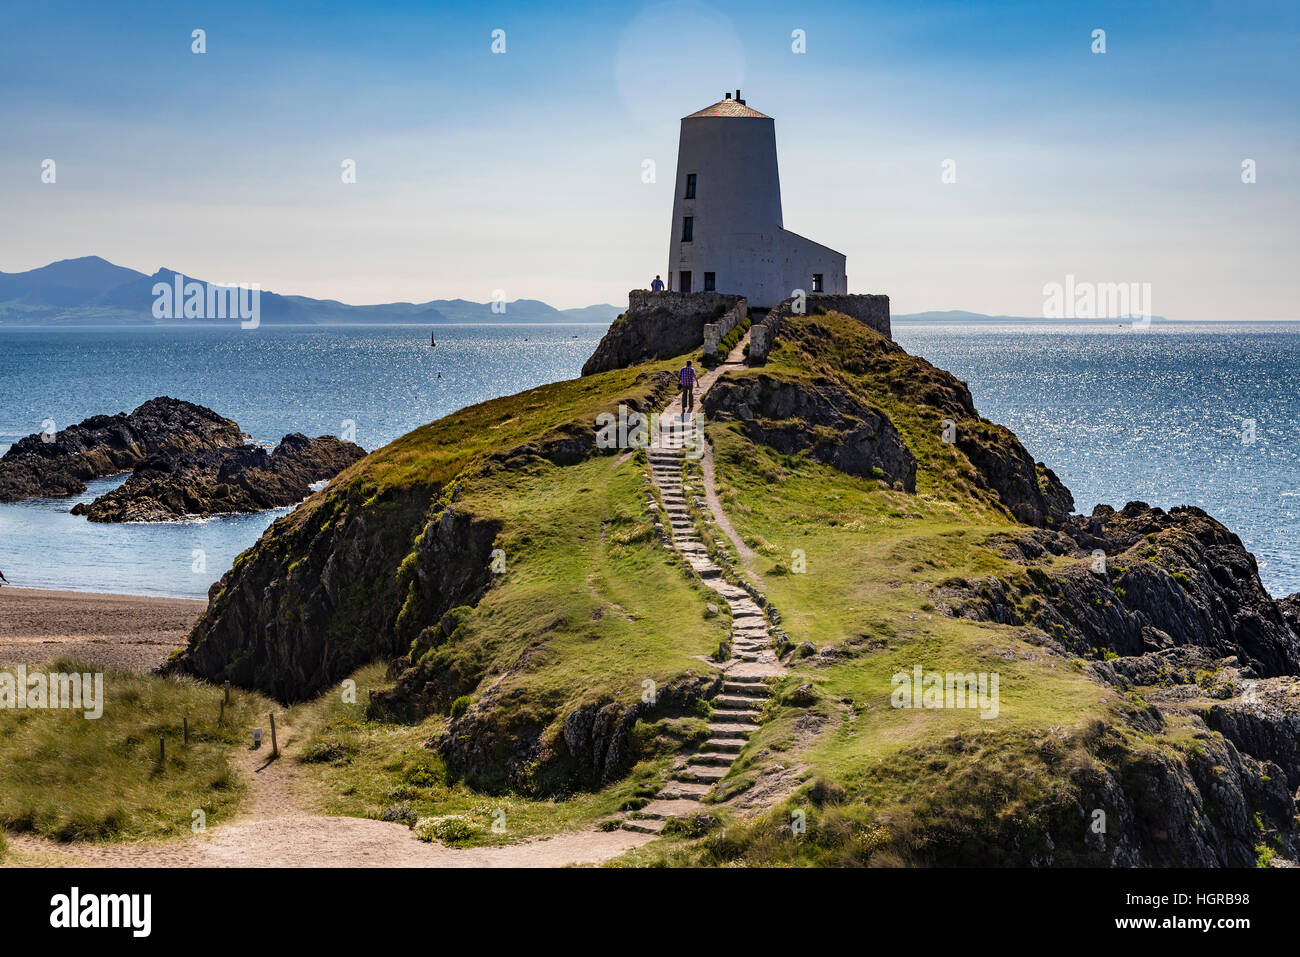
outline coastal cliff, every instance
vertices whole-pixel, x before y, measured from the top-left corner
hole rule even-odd
[[[1076,516],[1070,491],[1007,430],[979,417],[966,385],[848,316],[832,313],[786,317],[763,367],[726,372],[704,400],[715,492],[734,529],[700,523],[711,552],[732,577],[760,591],[789,675],[777,682],[760,729],[718,789],[723,831],[675,850],[669,862],[1195,866],[1247,866],[1297,857],[1300,695],[1300,596],[1275,602],[1262,588],[1254,561],[1233,534],[1199,509],[1154,510],[1140,503]],[[389,663],[390,684],[369,700],[371,719],[418,725],[449,777],[481,789],[552,797],[607,786],[688,739],[721,685],[708,659],[729,632],[705,593],[662,544],[641,453],[596,442],[598,415],[659,410],[673,394],[670,371],[683,357],[637,361],[657,317],[616,332],[632,359],[611,344],[589,375],[472,407],[424,427],[359,461],[270,529],[213,589],[208,611],[168,670],[257,688],[287,702],[306,699],[376,658]],[[896,685],[914,673],[997,677],[999,696],[984,709],[897,703]],[[789,840],[791,810],[808,815],[807,839]],[[687,485],[706,481],[688,465]]]

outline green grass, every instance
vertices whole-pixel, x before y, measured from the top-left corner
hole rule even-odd
[[[634,457],[601,456],[567,468],[543,464],[487,476],[470,486],[456,507],[501,524],[497,545],[504,551],[506,568],[476,607],[460,612],[450,638],[430,636],[416,641],[410,658],[434,680],[457,674],[436,712],[411,725],[366,717],[368,691],[391,686],[379,664],[358,673],[358,705],[345,705],[337,693],[328,693],[295,713],[296,733],[304,735],[303,752],[324,757],[310,764],[324,789],[321,808],[331,813],[409,818],[463,815],[476,829],[466,843],[494,843],[586,824],[615,811],[651,781],[663,780],[674,745],[702,731],[683,719],[638,724],[637,735],[646,758],[615,786],[593,793],[540,778],[536,788],[478,779],[479,791],[449,776],[437,751],[425,745],[442,733],[453,709],[461,713],[489,689],[496,698],[491,721],[504,732],[521,728],[538,730],[549,753],[559,748],[563,718],[576,708],[597,702],[629,707],[640,700],[646,679],[661,687],[678,676],[709,671],[702,659],[729,633],[726,616],[708,617],[705,606],[718,598],[686,572],[678,557],[661,546],[644,500],[643,465]],[[491,831],[493,812],[503,810],[508,827],[504,834]]]
[[[0,767],[4,768],[0,799],[0,826],[11,831],[33,833],[60,841],[88,841],[166,837],[191,832],[194,810],[203,810],[209,827],[228,819],[237,810],[244,786],[228,761],[234,748],[248,747],[254,722],[262,724],[271,705],[259,696],[234,690],[221,727],[217,723],[221,690],[187,679],[166,679],[124,672],[105,673],[103,716],[87,720],[81,711],[54,709],[0,711]],[[95,666],[65,658],[27,672],[95,672]],[[183,743],[182,720],[189,718],[190,742]],[[165,740],[166,764],[159,761],[159,738]]]
[[[495,452],[501,452],[574,429],[594,430],[596,417],[603,411],[615,411],[620,401],[644,402],[654,392],[653,373],[673,371],[674,359],[539,386],[520,393],[469,406],[405,434],[339,474],[320,495],[327,497],[330,489],[357,483],[373,495],[414,484],[440,488],[472,464]]]
[[[295,707],[290,714],[294,729],[287,750],[314,782],[315,805],[321,813],[401,821],[409,825],[431,818],[452,818],[462,823],[467,836],[453,842],[458,846],[498,844],[589,826],[630,803],[653,795],[667,775],[669,759],[663,748],[674,749],[687,731],[680,728],[669,729],[638,723],[647,757],[615,784],[595,792],[577,792],[558,799],[531,799],[515,792],[488,795],[448,778],[442,759],[424,744],[442,730],[446,719],[438,715],[410,725],[367,719],[364,704],[370,691],[389,687],[383,664],[374,664],[355,673],[358,704],[346,704],[338,690],[328,691],[313,701]],[[505,829],[492,829],[499,820]]]
[[[1063,734],[1079,752],[1082,730],[1109,714],[1103,689],[1014,629],[944,616],[935,609],[935,589],[951,577],[974,578],[1008,573],[1015,567],[984,545],[990,537],[1018,528],[977,484],[963,455],[939,440],[937,424],[946,414],[941,390],[931,407],[897,386],[920,388],[932,377],[920,359],[874,351],[870,332],[834,314],[791,321],[764,372],[791,380],[831,375],[888,413],[918,459],[917,494],[895,491],[879,480],[846,475],[801,455],[786,456],[748,440],[734,424],[710,423],[719,495],[738,534],[756,552],[752,568],[792,640],[838,651],[834,658],[796,660],[765,715],[765,724],[720,791],[725,797],[742,797],[751,786],[781,772],[788,782],[770,811],[735,822],[696,842],[662,842],[629,856],[623,863],[788,864],[912,863],[927,859],[935,834],[993,834],[1009,820],[1027,828],[1069,788],[1061,768],[1038,757],[1044,741]],[[891,676],[916,666],[939,672],[996,672],[1001,680],[999,717],[984,721],[974,709],[899,709],[891,706]],[[832,339],[835,353],[867,357],[853,364],[811,354],[802,348],[814,323]],[[844,793],[843,806],[819,808],[805,796],[816,780]],[[799,684],[812,684],[816,700],[810,707],[781,703]],[[805,813],[810,831],[797,839],[788,825],[795,810]],[[1010,790],[990,784],[993,768],[1009,776]],[[806,563],[805,573],[794,573],[798,550]]]

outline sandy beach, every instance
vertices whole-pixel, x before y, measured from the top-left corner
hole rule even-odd
[[[0,664],[37,664],[62,656],[74,656],[109,668],[148,671],[162,663],[173,649],[183,646],[191,628],[207,605],[201,600],[4,587],[0,589]]]

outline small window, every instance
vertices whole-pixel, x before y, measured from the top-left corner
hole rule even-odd
[[[684,217],[681,242],[689,242],[693,241],[693,217]]]
[[[704,291],[715,291],[716,285],[714,272],[704,272]]]
[[[819,293],[824,291],[823,278],[823,274],[813,274],[812,285],[812,292]]]
[[[684,198],[693,199],[696,197],[696,190],[697,174],[690,172],[687,176],[685,196]]]

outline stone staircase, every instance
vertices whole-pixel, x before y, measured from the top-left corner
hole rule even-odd
[[[688,510],[687,495],[695,496],[703,508],[709,508],[703,490],[685,484],[686,448],[702,448],[703,438],[693,415],[682,414],[680,396],[662,413],[658,442],[648,452],[651,479],[664,506],[663,526],[670,536],[667,547],[680,553],[701,581],[716,592],[730,607],[732,619],[729,653],[724,660],[709,662],[724,673],[722,692],[709,701],[712,707],[708,728],[710,735],[697,752],[678,762],[669,781],[649,804],[621,822],[626,830],[659,833],[670,818],[704,811],[703,798],[725,777],[746,746],[750,736],[759,729],[762,711],[770,692],[766,680],[785,672],[769,645],[767,618],[748,591],[725,580],[701,539]],[[747,336],[721,365],[697,382],[696,404],[727,366],[740,366]]]

